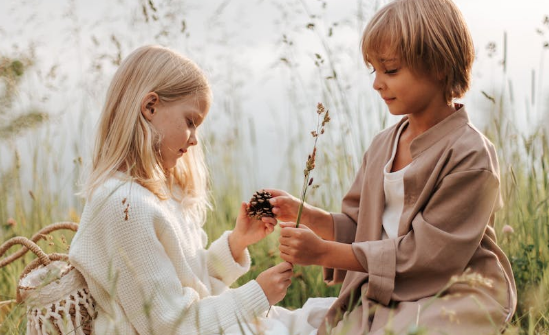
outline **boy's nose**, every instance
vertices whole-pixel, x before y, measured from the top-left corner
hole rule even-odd
[[[374,90],[378,91],[383,89],[384,86],[382,82],[376,74],[374,81],[373,82],[373,86]]]

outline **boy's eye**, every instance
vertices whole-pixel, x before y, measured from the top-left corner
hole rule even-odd
[[[369,73],[372,74],[376,72],[376,70],[375,69],[371,69],[373,70]]]
[[[387,70],[386,69],[385,74],[393,74],[397,73],[398,69],[393,69],[391,70]]]

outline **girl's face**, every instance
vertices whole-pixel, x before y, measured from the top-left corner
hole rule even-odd
[[[418,116],[430,110],[433,110],[441,107],[441,103],[445,105],[443,86],[441,82],[428,75],[418,75],[402,64],[398,57],[394,56],[388,56],[372,62],[375,73],[375,79],[372,87],[379,93],[387,105],[391,114],[396,115],[413,114]]]
[[[193,96],[167,103],[158,103],[155,107],[150,122],[161,137],[160,147],[160,151],[162,159],[162,164],[165,170],[175,167],[177,160],[185,154],[190,146],[197,145],[197,136],[196,132],[198,127],[203,121],[209,110],[209,100]]]

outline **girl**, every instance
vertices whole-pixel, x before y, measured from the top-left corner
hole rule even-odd
[[[207,207],[207,172],[198,139],[197,129],[208,114],[211,96],[207,80],[196,64],[173,51],[159,46],[147,46],[138,49],[125,59],[116,73],[109,88],[96,139],[91,172],[84,189],[86,203],[78,231],[71,244],[70,261],[83,275],[95,300],[98,314],[94,324],[96,334],[213,334],[250,320],[261,314],[284,297],[292,275],[292,266],[285,262],[266,270],[254,280],[236,289],[227,288],[250,268],[250,259],[246,246],[257,242],[273,231],[276,220],[266,218],[261,222],[249,219],[245,212],[245,202],[241,206],[234,230],[226,232],[206,250],[207,236],[202,228]]]
[[[283,224],[279,247],[283,259],[294,264],[317,264],[325,267],[325,279],[331,283],[344,281],[339,296],[328,313],[318,334],[386,334],[402,334],[423,328],[427,334],[498,334],[514,312],[516,301],[516,289],[509,261],[495,242],[494,213],[500,207],[499,169],[495,150],[491,142],[470,124],[464,105],[452,103],[453,99],[461,97],[468,89],[474,55],[473,44],[467,27],[460,12],[450,0],[395,0],[380,10],[367,25],[362,38],[362,50],[365,62],[375,73],[373,87],[386,103],[391,114],[404,116],[400,122],[377,135],[364,155],[362,165],[353,184],[343,200],[341,213],[330,213],[309,205],[305,206],[302,219],[306,226]],[[300,200],[282,191],[270,190],[275,197],[271,202],[279,220],[295,221]]]

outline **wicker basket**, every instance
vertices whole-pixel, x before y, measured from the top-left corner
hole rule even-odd
[[[76,231],[79,225],[69,222],[62,222],[45,227],[33,236],[30,240],[24,237],[13,237],[0,246],[0,258],[13,245],[20,244],[24,246],[21,250],[0,261],[0,267],[5,266],[22,256],[30,249],[38,258],[26,266],[20,277],[17,290],[17,302],[27,305],[27,335],[62,334],[88,335],[93,333],[93,321],[96,316],[95,303],[89,292],[86,282],[80,273],[69,263],[67,254],[45,254],[35,242],[51,232],[60,229],[70,229]]]

